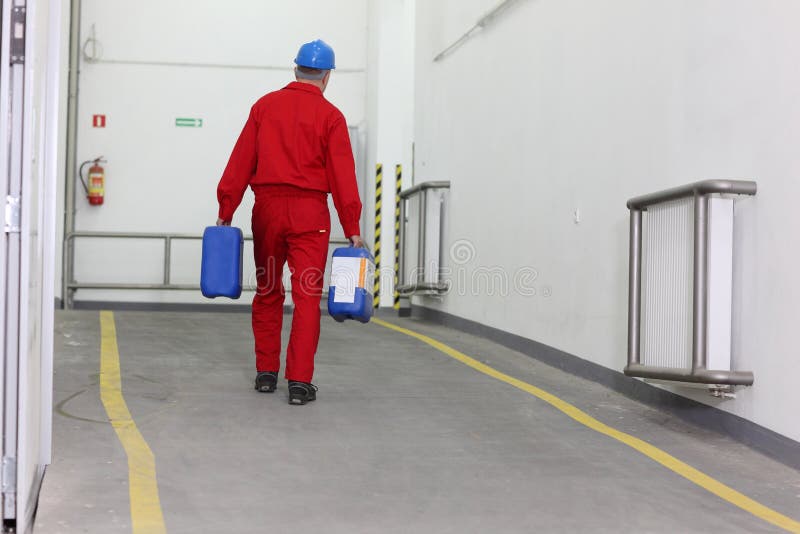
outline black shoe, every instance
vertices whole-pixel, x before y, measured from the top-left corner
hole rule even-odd
[[[289,404],[296,404],[303,405],[309,402],[316,400],[316,392],[318,389],[314,384],[295,381],[289,381]]]
[[[277,384],[277,372],[258,372],[255,382],[255,389],[260,392],[267,393],[271,393],[275,391]]]

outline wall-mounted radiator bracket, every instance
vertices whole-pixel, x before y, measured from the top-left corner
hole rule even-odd
[[[725,258],[732,248],[732,203],[718,195],[755,195],[758,187],[754,181],[728,180],[706,180],[630,199],[627,203],[630,215],[628,330],[628,363],[623,372],[629,376],[670,381],[718,385],[753,385],[753,372],[730,370],[730,273],[732,257]],[[658,331],[649,340],[652,347],[685,347],[686,356],[671,360],[668,353],[650,357],[642,354],[642,256],[643,212],[663,210],[663,220],[680,228],[684,223],[691,235],[690,242],[681,242],[672,235],[665,238],[667,251],[661,255],[651,254],[648,276],[657,260],[664,259],[675,264],[678,270],[677,276],[654,274],[656,290],[649,297],[648,306],[661,322],[651,318],[652,329]],[[686,299],[674,298],[668,303],[673,307],[665,313],[659,307],[658,294],[668,299],[686,289]],[[691,279],[691,294],[686,287],[673,288],[676,293],[663,290],[673,278],[678,280]],[[687,337],[685,346],[670,336],[673,325],[678,334],[691,332],[691,340]],[[714,264],[722,280],[710,279],[709,262]],[[689,304],[684,325],[680,307],[683,303]],[[685,265],[680,262],[682,252],[687,252]],[[715,210],[722,215],[715,220],[710,216]],[[679,204],[688,200],[691,206]],[[670,365],[659,364],[663,360]],[[709,318],[709,307],[713,313]]]
[[[450,187],[450,181],[430,181],[421,183],[400,192],[399,221],[399,269],[396,289],[402,298],[414,295],[439,296],[448,292],[449,286],[442,273],[444,233],[448,195]]]

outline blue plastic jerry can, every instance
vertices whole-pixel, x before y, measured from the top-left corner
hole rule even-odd
[[[341,322],[347,319],[353,319],[364,323],[368,323],[373,314],[373,288],[375,272],[375,264],[371,253],[365,248],[343,247],[335,249],[332,256],[331,277],[328,298],[328,312],[336,320]]]
[[[243,234],[240,228],[228,226],[212,226],[205,229],[202,242],[201,288],[202,293],[205,297],[212,298],[222,296],[237,299],[241,296],[242,288],[243,256]]]

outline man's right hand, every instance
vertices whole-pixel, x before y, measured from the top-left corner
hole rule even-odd
[[[364,247],[364,243],[361,237],[362,236],[354,235],[349,238],[350,241],[352,246],[355,247],[360,248]]]
[[[231,222],[229,221],[227,222],[220,218],[218,218],[216,224],[218,226],[230,226],[231,224]]]

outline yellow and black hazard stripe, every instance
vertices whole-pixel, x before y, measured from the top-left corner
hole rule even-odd
[[[380,285],[381,279],[380,272],[381,254],[381,212],[382,202],[381,198],[382,194],[382,177],[383,167],[379,162],[376,166],[375,212],[375,222],[374,245],[373,249],[375,261],[375,275],[373,298],[374,296],[374,307],[378,309],[380,302]]]
[[[400,195],[402,187],[402,165],[398,164],[395,168],[395,217],[394,240],[394,301],[393,305],[394,309],[399,310],[400,306],[400,295],[398,290],[399,280],[399,266],[400,244],[400,227],[401,223],[400,218]]]

